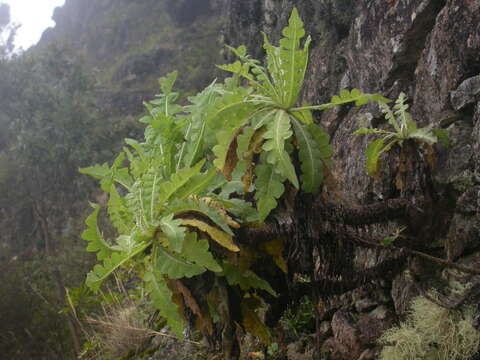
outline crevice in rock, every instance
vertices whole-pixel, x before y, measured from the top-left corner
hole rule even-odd
[[[390,88],[398,79],[406,80],[409,82],[413,82],[417,65],[420,58],[428,37],[435,25],[437,16],[446,4],[446,0],[440,0],[436,1],[431,1],[422,12],[421,14],[417,14],[416,20],[414,21],[410,30],[405,35],[403,40],[405,47],[398,53],[394,56],[393,60],[394,66],[390,72],[385,82],[385,88]]]

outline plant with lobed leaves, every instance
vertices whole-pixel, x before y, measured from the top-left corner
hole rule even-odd
[[[389,151],[396,146],[403,148],[404,142],[409,141],[415,141],[421,145],[425,145],[428,152],[433,153],[431,146],[439,141],[446,146],[448,145],[448,131],[441,129],[434,129],[430,127],[419,128],[408,111],[409,106],[406,104],[407,96],[402,92],[396,100],[392,110],[386,103],[379,102],[380,108],[393,131],[383,130],[384,129],[362,127],[353,133],[356,135],[380,135],[381,137],[369,143],[366,153],[367,159],[367,173],[374,178],[378,179],[379,175],[379,168],[381,155]],[[403,181],[398,180],[397,176],[397,187],[403,188]]]
[[[343,91],[328,104],[296,107],[307,68],[310,37],[300,46],[306,32],[295,8],[278,47],[273,46],[265,35],[266,67],[248,56],[243,46],[233,50],[240,60],[220,67],[234,74],[222,84],[213,83],[197,95],[189,98],[190,104],[185,106],[177,105],[178,93],[172,91],[177,74],[173,73],[160,80],[162,94],[146,105],[149,114],[139,120],[147,125],[144,142],[126,139],[127,146],[110,167],[106,164],[85,168],[80,171],[99,179],[103,190],[109,193],[108,214],[119,235],[114,242],[105,241],[98,227],[99,206],[93,204],[94,210],[86,221],[88,228],[82,237],[90,243],[86,250],[96,252],[100,263],[88,274],[86,282],[93,291],[98,291],[103,281],[119,267],[133,264],[153,302],[175,333],[181,338],[185,323],[184,311],[187,306],[195,316],[197,326],[204,334],[213,335],[215,322],[229,322],[228,300],[225,285],[238,294],[242,324],[247,331],[269,343],[270,334],[256,314],[262,294],[277,295],[268,283],[251,270],[255,258],[266,258],[279,271],[287,271],[282,254],[282,240],[274,240],[254,249],[235,239],[235,229],[257,223],[263,223],[284,192],[286,181],[308,193],[317,193],[323,181],[324,168],[331,165],[332,150],[327,133],[313,122],[311,111],[331,108],[346,103],[364,104],[370,101],[388,101],[380,95],[362,94],[359,90]],[[191,292],[185,279],[196,278],[207,272],[216,275],[207,295],[200,299]],[[294,164],[296,157],[297,149],[301,172],[299,181]],[[240,86],[243,78],[248,86]]]

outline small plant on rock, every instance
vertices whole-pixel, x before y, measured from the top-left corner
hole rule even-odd
[[[389,151],[396,146],[401,146],[401,159],[399,175],[403,174],[406,160],[406,151],[404,145],[405,142],[413,140],[420,144],[425,146],[428,154],[432,153],[431,146],[439,141],[445,144],[448,143],[448,138],[445,130],[433,129],[430,127],[418,128],[416,122],[412,119],[411,114],[407,111],[409,107],[406,103],[407,98],[405,94],[401,92],[392,109],[385,103],[379,102],[379,106],[389,124],[394,129],[391,131],[375,128],[369,128],[363,127],[354,132],[354,135],[380,135],[381,137],[369,143],[366,153],[367,159],[367,173],[375,179],[379,179],[379,167],[381,155]],[[397,187],[402,189],[404,186],[401,176],[397,176]]]

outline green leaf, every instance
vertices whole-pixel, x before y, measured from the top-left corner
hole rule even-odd
[[[330,137],[326,131],[320,126],[316,124],[307,124],[307,129],[317,143],[320,153],[320,157],[323,161],[324,165],[331,167],[334,166],[331,159],[333,155],[334,151],[333,147],[330,143]]]
[[[158,197],[158,202],[162,205],[166,202],[172,197],[176,197],[176,192],[178,191],[185,185],[195,176],[199,174],[206,160],[202,160],[193,167],[191,168],[184,168],[175,173],[171,176],[170,180],[161,184]]]
[[[206,151],[212,144],[210,138],[215,135],[210,130],[207,125],[210,114],[214,111],[216,103],[221,91],[221,86],[214,81],[206,88],[195,96],[188,99],[192,104],[186,107],[186,110],[189,114],[188,118],[189,122],[184,135],[185,141],[181,147],[177,163],[177,171],[182,165],[189,167],[197,161],[206,155]],[[234,100],[238,103],[238,98]]]
[[[395,131],[399,133],[401,130],[399,125],[393,112],[387,104],[384,103],[380,103],[378,104],[381,110],[389,124],[395,129]]]
[[[82,235],[82,239],[88,241],[88,245],[86,249],[89,252],[97,252],[97,259],[101,261],[108,257],[112,254],[113,250],[111,246],[103,239],[103,237],[98,228],[97,220],[99,211],[100,211],[100,206],[96,204],[90,204],[95,209],[90,216],[86,219],[85,223],[88,228],[84,231]]]
[[[283,176],[276,173],[272,165],[262,163],[256,167],[256,178],[255,185],[256,189],[255,198],[257,201],[257,207],[259,215],[259,219],[262,223],[272,210],[277,207],[277,201],[283,194],[285,189],[283,184],[284,178]]]
[[[405,93],[401,92],[395,103],[393,107],[394,108],[394,112],[397,117],[400,121],[401,126],[402,126],[406,127],[408,122],[406,115],[409,107],[406,103],[407,98]]]
[[[167,323],[175,334],[181,339],[183,339],[183,332],[185,325],[184,321],[177,306],[172,298],[173,294],[162,275],[157,271],[151,269],[144,274],[145,288],[153,302],[154,306],[160,311],[160,315],[167,320]]]
[[[293,116],[302,123],[306,125],[313,124],[314,122],[312,114],[313,113],[309,110],[303,110],[299,111],[293,112]]]
[[[116,241],[116,245],[112,246],[115,250],[115,251],[119,251],[128,253],[130,252],[136,247],[137,243],[136,238],[135,240],[135,235],[121,235],[117,237]]]
[[[367,128],[363,127],[361,128],[360,128],[353,133],[353,135],[362,135],[377,134],[381,134],[385,133],[384,131],[374,128]]]
[[[183,199],[189,196],[202,194],[205,190],[209,189],[212,185],[216,183],[217,175],[216,169],[212,167],[204,173],[193,176],[187,183],[176,192],[175,198],[179,199]]]
[[[269,73],[274,82],[275,90],[268,93],[282,108],[291,108],[297,101],[298,96],[303,84],[306,69],[308,61],[308,50],[311,40],[309,36],[305,42],[304,48],[300,50],[300,43],[305,34],[303,23],[300,18],[297,9],[294,8],[289,19],[288,26],[282,30],[283,37],[280,41],[280,47],[273,47],[264,33],[264,47],[267,53],[267,65]]]
[[[259,215],[255,208],[253,207],[251,203],[241,199],[230,199],[226,202],[232,205],[228,208],[229,212],[239,218],[238,222],[255,222],[259,221]]]
[[[223,230],[227,233],[233,236],[234,235],[232,231],[223,217],[222,217],[217,208],[210,206],[202,199],[185,199],[180,201],[176,201],[169,205],[166,211],[174,214],[178,217],[184,216],[185,214],[190,215],[194,215],[198,217],[208,218],[208,220],[212,222]]]
[[[291,126],[288,114],[282,110],[278,110],[276,114],[273,122],[271,122],[267,125],[268,131],[264,134],[265,142],[262,148],[268,153],[267,158],[267,162],[277,167],[278,172],[284,176],[298,189],[299,185],[297,176],[289,155],[285,149],[285,141],[291,137],[293,133],[291,130]]]
[[[242,271],[236,266],[232,265],[228,263],[223,263],[223,273],[226,278],[230,286],[239,285],[242,290],[246,291],[252,288],[264,290],[274,296],[277,296],[277,294],[268,283],[268,282],[262,279],[251,270]]]
[[[353,89],[349,92],[348,90],[342,90],[340,94],[332,97],[330,103],[323,104],[319,105],[308,106],[304,106],[291,109],[292,112],[297,112],[307,110],[323,110],[333,108],[337,106],[345,104],[354,102],[356,106],[360,106],[370,102],[387,103],[391,101],[380,94],[365,94],[361,93],[358,89]]]
[[[106,162],[102,165],[96,165],[92,167],[82,168],[78,171],[83,174],[89,175],[101,181],[101,187],[104,192],[109,192],[113,182],[116,181],[127,189],[131,186],[132,180],[126,168],[119,168],[122,164],[125,158],[125,154],[121,152],[114,161],[111,169]]]
[[[323,167],[320,150],[316,141],[314,140],[307,127],[302,125],[296,120],[292,118],[296,136],[299,146],[299,156],[301,163],[301,167],[302,173],[301,177],[303,190],[308,193],[316,193],[318,190],[323,180]]]
[[[239,61],[237,61],[231,64],[228,64],[217,66],[218,68],[223,70],[226,71],[231,72],[240,76],[242,76],[246,78],[251,78],[250,74],[249,73],[250,68],[248,64],[243,64]]]
[[[112,184],[110,191],[110,195],[107,208],[109,216],[111,222],[120,234],[129,234],[134,226],[133,216],[132,215],[127,208],[125,199],[120,196],[114,184]]]
[[[450,144],[448,130],[444,129],[432,129],[433,134],[437,137],[440,144],[444,146],[444,147],[448,147]]]
[[[106,176],[110,174],[111,173],[110,168],[107,163],[105,163],[101,165],[95,165],[91,167],[87,167],[79,169],[79,172],[82,174],[88,175],[96,179],[101,180]]]
[[[159,245],[156,249],[156,259],[155,268],[160,274],[168,276],[168,278],[173,279],[179,279],[185,277],[190,278],[197,275],[201,274],[207,270],[205,268],[183,258],[183,256],[175,254],[166,249]]]
[[[181,225],[181,220],[173,220],[173,213],[171,215],[164,217],[160,220],[160,227],[163,232],[168,240],[169,248],[178,253],[180,253],[182,249],[184,242],[186,234],[185,233],[186,229]]]
[[[242,133],[243,127],[247,125],[255,113],[250,104],[237,109],[237,111],[231,114],[221,114],[228,120],[223,123],[216,133],[217,143],[212,150],[216,157],[213,163],[219,169],[223,171],[225,167],[229,165],[230,157],[235,157],[237,153],[236,149],[237,139]]]
[[[245,46],[244,45],[240,45],[238,48],[234,48],[228,45],[226,47],[232,51],[235,55],[241,58],[247,55],[247,50]]]
[[[437,142],[438,140],[437,136],[433,133],[431,128],[421,128],[409,133],[408,137],[414,139],[421,140],[419,141],[425,142],[431,145]]]
[[[209,245],[208,240],[204,239],[200,240],[197,240],[197,234],[193,232],[189,232],[188,234],[182,250],[182,254],[187,260],[192,261],[201,266],[211,271],[216,272],[220,272],[223,270],[220,266],[215,260],[212,254],[209,250]]]
[[[178,71],[174,71],[159,79],[159,82],[162,92],[166,95],[170,94],[174,84],[176,81],[178,75]]]
[[[150,244],[140,244],[129,252],[112,252],[110,256],[103,259],[103,263],[95,265],[92,271],[87,274],[86,284],[93,292],[98,292],[103,281],[117,269],[129,260],[143,251]]]
[[[368,146],[366,151],[367,161],[367,171],[369,175],[375,178],[378,178],[379,166],[379,159],[383,151],[384,145],[384,137],[371,142]]]

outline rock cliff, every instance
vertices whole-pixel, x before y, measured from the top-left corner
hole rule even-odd
[[[432,216],[420,216],[420,222],[428,218],[428,223],[419,224],[417,234],[422,240],[416,248],[427,249],[439,256],[479,269],[480,224],[480,2],[476,0],[303,0],[228,0],[227,4],[226,41],[234,46],[246,44],[253,56],[261,56],[261,30],[278,37],[293,6],[297,7],[313,40],[304,98],[309,103],[320,103],[345,88],[358,88],[365,92],[379,92],[394,100],[402,90],[408,95],[413,117],[422,126],[440,127],[448,130],[451,144],[448,149],[437,147],[437,164],[431,175],[428,193],[434,198],[435,208],[430,209]],[[381,333],[408,310],[410,300],[430,284],[431,279],[440,276],[440,270],[429,263],[411,257],[410,262],[399,275],[389,279],[387,275],[341,296],[328,298],[318,304],[319,320],[324,326],[322,350],[333,359],[372,359],[377,357],[376,341]],[[318,122],[328,128],[335,148],[335,176],[346,204],[364,205],[400,196],[414,201],[425,195],[425,185],[419,173],[412,177],[413,187],[399,193],[394,184],[395,157],[390,155],[379,182],[374,181],[366,175],[364,154],[367,145],[365,137],[352,137],[361,114],[378,127],[384,121],[374,106],[337,109],[316,114]],[[357,267],[363,269],[378,265],[391,253],[356,249],[355,256]],[[365,232],[382,234],[386,227],[369,227]]]

